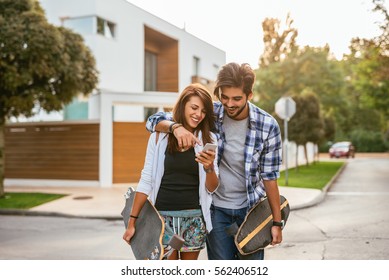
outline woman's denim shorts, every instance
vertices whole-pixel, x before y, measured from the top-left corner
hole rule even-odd
[[[168,246],[170,240],[174,234],[181,236],[185,241],[180,251],[183,252],[189,252],[198,251],[205,248],[206,233],[207,234],[205,223],[203,219],[202,213],[200,209],[195,209],[193,210],[165,211],[158,211],[165,220],[165,229],[162,242],[165,247]]]

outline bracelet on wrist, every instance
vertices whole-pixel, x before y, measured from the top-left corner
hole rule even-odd
[[[173,126],[178,123],[174,122],[172,122],[169,126],[169,130],[168,128],[169,133],[172,133],[173,131]]]
[[[130,218],[138,219],[139,217],[140,216],[130,215]]]
[[[171,133],[173,133],[176,128],[177,130],[177,128],[182,126],[182,124],[178,123],[176,123],[172,126]]]

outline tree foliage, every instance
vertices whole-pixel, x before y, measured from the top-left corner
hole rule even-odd
[[[380,111],[385,119],[389,119],[389,56],[384,53],[378,43],[373,40],[354,38],[352,41],[350,46],[351,54],[346,57],[350,68],[351,76],[350,82],[352,89],[358,97],[358,101],[362,103],[366,107]]]
[[[56,27],[48,23],[42,10],[37,1],[27,0],[14,1],[10,0],[0,0],[0,73],[0,88],[1,92],[0,105],[3,109],[0,113],[0,119],[5,120],[6,117],[24,115],[29,117],[33,113],[32,109],[37,105],[47,111],[60,110],[64,104],[69,103],[75,95],[81,93],[88,94],[94,89],[97,83],[97,72],[95,68],[95,61],[90,51],[85,45],[81,36],[61,27]]]
[[[384,134],[389,135],[389,15],[382,0],[373,0],[373,12],[380,12],[383,16],[383,20],[378,24],[382,32],[379,36],[370,39],[360,38],[353,38],[350,43],[350,54],[343,56],[342,65],[345,70],[347,85],[345,93],[350,104],[350,117],[349,124],[353,129],[347,131],[343,129],[349,138],[360,133],[353,133],[353,131],[359,131],[368,130],[373,133],[378,132]]]
[[[267,19],[263,22],[265,49],[261,59],[260,68],[256,70],[257,80],[254,89],[256,103],[265,110],[274,113],[274,106],[277,100],[284,95],[297,96],[308,89],[315,93],[319,100],[324,126],[323,138],[319,142],[343,140],[350,140],[355,130],[368,130],[384,133],[389,139],[389,16],[383,0],[372,0],[374,7],[373,11],[382,13],[383,21],[379,24],[382,34],[373,39],[353,38],[350,44],[350,54],[344,56],[340,62],[332,55],[328,44],[322,47],[300,46],[296,45],[295,40],[298,33],[291,25],[292,21],[289,17],[286,21],[290,23],[284,32],[280,32],[279,19]]]
[[[95,60],[91,52],[85,45],[81,36],[63,27],[56,27],[48,23],[43,10],[37,0],[0,0],[0,196],[3,189],[3,180],[4,160],[3,156],[4,138],[4,126],[7,119],[12,116],[30,116],[34,114],[34,107],[42,108],[48,112],[62,109],[64,105],[70,103],[73,97],[81,93],[88,94],[96,87],[98,80],[98,74],[96,69]]]
[[[374,6],[373,11],[374,12],[379,12],[383,15],[383,19],[379,26],[381,30],[381,33],[375,40],[380,47],[383,52],[387,55],[389,55],[389,14],[384,3],[384,0],[372,0]]]
[[[273,112],[275,103],[281,96],[298,94],[309,88],[316,93],[325,112],[331,108],[337,108],[334,114],[338,114],[343,109],[343,105],[341,92],[344,86],[344,76],[341,68],[337,61],[331,58],[328,46],[321,48],[317,48],[306,46],[289,54],[286,58],[279,62],[270,64],[265,68],[258,68],[256,73],[258,81],[254,89],[256,94],[259,98],[259,105],[268,111]]]
[[[264,50],[259,63],[261,67],[265,67],[272,63],[281,61],[285,57],[295,49],[296,45],[296,38],[298,34],[297,29],[292,27],[293,21],[289,14],[288,15],[286,21],[286,27],[282,32],[281,27],[281,20],[274,18],[267,18],[262,22]]]

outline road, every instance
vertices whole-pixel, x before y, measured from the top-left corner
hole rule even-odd
[[[292,211],[287,225],[283,232],[284,238],[283,244],[279,247],[269,248],[266,252],[266,259],[271,260],[389,260],[388,246],[389,242],[389,219],[387,213],[389,194],[389,158],[361,158],[349,159],[347,166],[332,186],[323,202],[313,207],[296,211]]]
[[[13,216],[0,216],[0,259],[7,259],[16,260],[20,259],[59,260],[94,260],[96,259],[119,260],[131,259],[132,255],[129,246],[124,243],[121,238],[124,231],[124,226],[122,221],[111,221],[96,219],[88,219],[49,217]]]
[[[347,166],[334,184],[323,202],[316,206],[305,209],[292,211],[284,232],[284,243],[280,246],[266,249],[265,260],[377,260],[381,259],[389,260],[389,220],[387,213],[389,194],[389,158],[356,158],[348,160]],[[0,259],[16,260],[20,259],[61,260],[86,260],[103,259],[120,260],[133,259],[130,249],[121,239],[124,228],[122,221],[115,221],[91,219],[20,216],[0,216]],[[202,253],[199,259],[203,259],[207,257]]]

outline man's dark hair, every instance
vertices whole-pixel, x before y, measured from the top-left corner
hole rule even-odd
[[[243,92],[248,96],[252,92],[253,86],[255,79],[255,74],[249,64],[245,63],[240,65],[232,62],[227,64],[222,67],[218,74],[216,84],[214,91],[214,95],[218,98],[220,98],[220,91],[222,87],[233,87],[242,88]]]

